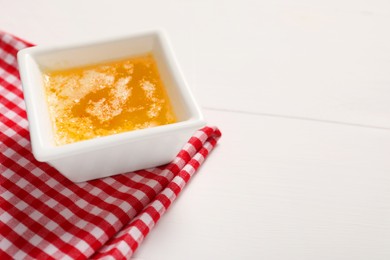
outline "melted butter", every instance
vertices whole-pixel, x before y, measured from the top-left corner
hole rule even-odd
[[[44,81],[49,109],[55,133],[55,138],[57,145],[61,145],[103,136],[134,130],[168,124],[176,122],[176,118],[158,72],[156,63],[152,55],[148,55],[107,63],[58,71],[45,71],[44,76]]]

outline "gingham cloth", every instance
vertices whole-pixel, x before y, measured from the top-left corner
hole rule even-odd
[[[76,184],[71,182],[47,164],[36,161],[32,155],[23,97],[17,68],[16,55],[18,50],[32,45],[9,34],[0,32],[0,181],[0,259],[72,259],[99,258],[118,259],[130,258],[138,246],[175,199],[216,144],[221,134],[216,127],[206,127],[196,132],[173,161],[168,165]]]

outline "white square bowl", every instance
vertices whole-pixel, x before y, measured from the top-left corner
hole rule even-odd
[[[18,52],[18,60],[29,124],[30,135],[33,155],[39,161],[48,163],[72,181],[79,182],[147,168],[169,163],[185,144],[194,132],[205,124],[201,112],[192,95],[178,66],[167,38],[160,30],[132,35],[121,39],[62,47],[50,47],[38,46],[24,49]],[[118,60],[146,53],[152,53],[157,63],[158,69],[177,118],[177,123],[121,133],[59,146],[55,144],[53,129],[48,109],[43,81],[43,71],[48,69],[55,70],[64,69],[110,61]]]

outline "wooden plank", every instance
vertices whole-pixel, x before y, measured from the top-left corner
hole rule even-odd
[[[206,111],[207,119],[221,128],[223,135],[219,145],[179,198],[146,239],[134,257],[141,259],[343,259],[390,259],[390,223],[390,189],[390,159],[390,132],[386,130],[335,124],[212,111]]]

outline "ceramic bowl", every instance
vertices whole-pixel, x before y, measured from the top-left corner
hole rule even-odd
[[[39,161],[48,163],[69,179],[75,182],[79,182],[161,165],[168,163],[173,159],[195,131],[205,124],[200,110],[193,97],[174,56],[172,49],[164,33],[160,31],[154,31],[131,35],[120,39],[95,42],[71,46],[58,47],[37,46],[21,50],[18,54],[18,60],[28,118],[30,135],[33,155]],[[59,146],[55,144],[53,129],[48,109],[43,82],[43,70],[57,70],[88,65],[127,58],[151,52],[157,63],[158,69],[178,121],[176,123],[101,137]]]

